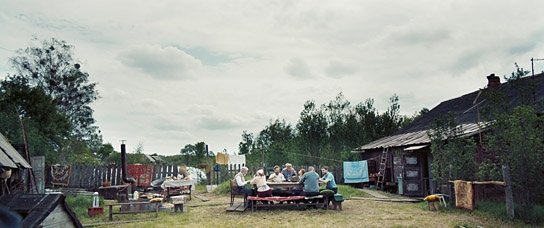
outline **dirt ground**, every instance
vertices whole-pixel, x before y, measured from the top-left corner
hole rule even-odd
[[[160,212],[158,220],[153,218],[144,221],[138,217],[134,218],[133,222],[127,223],[103,224],[95,227],[219,227],[339,227],[347,228],[352,227],[461,227],[520,227],[520,224],[512,224],[472,213],[453,210],[429,211],[425,203],[404,203],[382,201],[346,199],[343,204],[343,211],[316,209],[303,210],[279,208],[270,209],[269,211],[261,210],[254,212],[247,210],[243,212],[226,212],[226,208],[229,207],[230,197],[217,195],[213,193],[195,191],[192,200],[186,202],[187,211],[183,213]],[[242,201],[238,197],[235,201]],[[128,218],[120,218],[124,220]]]

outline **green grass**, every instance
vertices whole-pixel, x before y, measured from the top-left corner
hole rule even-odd
[[[66,197],[66,203],[67,203],[78,218],[91,218],[88,214],[88,208],[92,207],[93,196],[91,195],[68,194],[67,194]],[[100,197],[100,206],[104,206],[105,204],[103,197]]]
[[[509,220],[506,211],[506,207],[505,203],[494,202],[484,201],[477,201],[476,204],[476,208],[475,213],[479,213],[481,216],[485,216],[491,218],[497,218],[505,221]],[[518,205],[515,205],[514,211],[515,217],[528,224],[541,226],[544,225],[544,206],[538,205],[534,206],[531,210],[525,210],[521,209]]]

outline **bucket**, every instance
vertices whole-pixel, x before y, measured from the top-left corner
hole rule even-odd
[[[213,192],[214,189],[217,188],[217,185],[206,185],[207,192]]]
[[[370,184],[369,189],[376,189],[376,186],[375,185],[371,185]]]

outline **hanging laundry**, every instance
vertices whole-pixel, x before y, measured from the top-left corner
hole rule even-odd
[[[343,161],[344,178],[344,182],[347,183],[356,183],[369,182],[368,165],[366,160],[362,161],[344,162]]]

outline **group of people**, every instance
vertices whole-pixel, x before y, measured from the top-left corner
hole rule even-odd
[[[337,194],[338,190],[334,177],[327,166],[321,167],[321,172],[324,176],[319,176],[314,167],[309,166],[307,171],[302,169],[297,173],[290,163],[286,163],[284,168],[280,170],[279,166],[274,166],[274,173],[271,174],[268,179],[269,182],[278,182],[298,180],[299,183],[303,184],[303,188],[299,195],[308,196],[316,196],[320,194],[319,182],[326,185],[325,189],[330,190]],[[268,197],[274,195],[274,191],[268,185],[264,169],[259,169],[251,180],[246,181],[245,177],[249,171],[247,167],[242,167],[240,172],[235,177],[238,192],[246,194],[246,196]],[[253,190],[253,189],[245,187],[246,184],[255,185],[256,187],[256,195]]]

